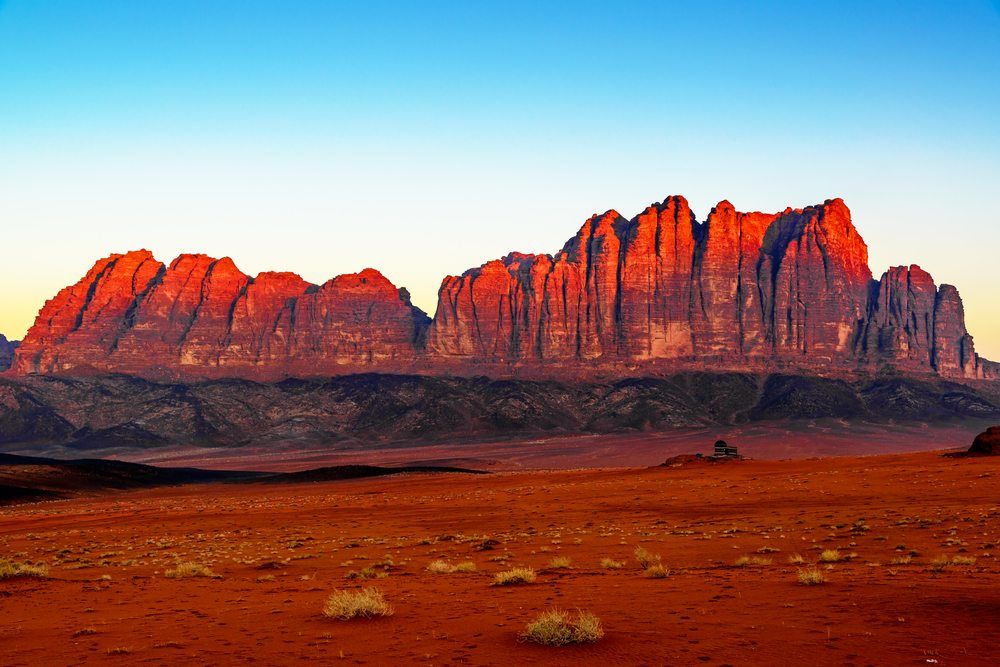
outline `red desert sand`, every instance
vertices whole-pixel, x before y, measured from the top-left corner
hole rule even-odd
[[[1000,458],[947,458],[936,452],[877,456],[681,465],[676,467],[423,475],[291,485],[221,483],[108,494],[4,508],[0,513],[0,559],[49,567],[47,575],[0,578],[0,660],[4,665],[301,663],[424,664],[988,665],[1000,663],[1000,500],[997,495]],[[551,608],[598,617],[604,635],[595,641],[558,646],[540,646],[523,637],[528,624]],[[392,613],[344,620],[323,614],[333,593],[377,589]],[[534,582],[495,586],[495,574],[515,568],[534,569]],[[358,596],[340,596],[335,603],[353,605]]]

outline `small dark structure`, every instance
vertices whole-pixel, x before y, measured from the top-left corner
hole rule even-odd
[[[728,445],[725,440],[719,440],[715,441],[713,458],[739,458],[737,447]]]

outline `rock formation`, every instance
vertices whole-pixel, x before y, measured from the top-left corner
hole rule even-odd
[[[19,341],[9,341],[4,335],[0,334],[0,371],[6,370],[12,365],[16,349],[19,345]]]
[[[380,364],[411,361],[428,319],[409,304],[409,296],[372,269],[335,278],[321,286],[311,285],[292,273],[263,273],[252,279],[240,271],[228,257],[218,260],[202,255],[182,255],[165,267],[146,250],[102,258],[81,281],[47,301],[17,354],[14,371],[66,374],[118,372],[154,377],[221,375],[284,375],[349,372]]]
[[[994,426],[981,433],[974,439],[973,443],[968,451],[968,454],[979,455],[1000,455],[1000,426]]]
[[[15,357],[14,372],[72,374],[120,372],[155,378],[229,376],[267,379],[306,375],[336,375],[367,370],[393,372],[414,370],[434,374],[662,374],[679,368],[781,370],[830,374],[867,373],[889,366],[902,372],[969,378],[995,376],[996,366],[978,357],[965,327],[963,305],[955,287],[937,284],[917,266],[892,268],[875,282],[868,266],[867,249],[842,199],[773,214],[739,212],[724,200],[700,224],[683,197],[673,195],[629,220],[614,211],[592,216],[555,256],[514,253],[443,281],[433,322],[410,303],[408,294],[371,269],[313,286],[292,273],[243,274],[230,259],[183,254],[166,267],[143,250],[100,260],[83,279],[46,303]]]
[[[674,196],[627,221],[614,211],[590,218],[556,256],[514,254],[444,280],[427,341],[426,358],[530,364],[672,361],[734,367],[776,364],[816,370],[871,369],[890,364],[903,370],[957,377],[983,377],[987,367],[979,361],[965,327],[961,298],[951,285],[938,286],[917,266],[892,268],[875,283],[867,264],[867,247],[853,225],[846,205],[838,198],[804,209],[787,209],[779,214],[741,213],[723,200],[700,225],[683,198]]]

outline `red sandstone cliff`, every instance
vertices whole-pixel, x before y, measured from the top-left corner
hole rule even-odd
[[[698,223],[683,197],[673,196],[627,221],[614,211],[591,217],[556,256],[513,254],[443,281],[436,314],[427,336],[426,358],[557,365],[561,362],[641,361],[673,360],[733,366],[773,363],[817,369],[871,369],[888,363],[903,370],[979,378],[985,373],[966,330],[961,300],[953,286],[936,284],[918,267],[892,269],[876,284],[868,267],[867,247],[851,222],[850,211],[840,198],[802,209],[787,209],[779,214],[739,213],[725,200],[714,208],[705,223]]]
[[[629,367],[631,372],[678,363],[727,368],[776,366],[814,370],[871,370],[889,364],[901,370],[970,378],[993,374],[994,366],[978,358],[965,326],[962,302],[954,286],[936,284],[920,267],[895,267],[875,282],[868,267],[866,245],[854,227],[847,206],[839,199],[775,214],[741,213],[724,200],[700,224],[683,197],[673,196],[628,220],[614,211],[591,217],[555,256],[512,254],[443,281],[433,322],[409,303],[409,296],[372,269],[313,286],[292,273],[243,274],[231,260],[183,254],[166,267],[145,250],[101,259],[82,280],[47,302],[17,352],[12,369],[18,373],[120,372],[153,377],[332,375],[367,370],[479,371],[501,373],[513,366],[543,370]]]
[[[101,259],[80,282],[63,290],[45,304],[17,354],[13,367],[19,373],[119,372],[154,377],[221,375],[247,376],[308,375],[363,370],[376,364],[412,362],[418,340],[427,324],[427,316],[410,305],[409,296],[373,269],[335,278],[318,287],[290,273],[263,273],[252,279],[240,271],[228,257],[218,260],[202,255],[181,255],[166,267],[144,250]]]

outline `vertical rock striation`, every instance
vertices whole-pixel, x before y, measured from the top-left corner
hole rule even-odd
[[[775,365],[822,370],[868,370],[886,365],[956,377],[981,377],[987,367],[976,357],[957,292],[951,286],[936,287],[932,279],[917,267],[892,269],[876,284],[869,269],[867,247],[852,223],[849,208],[838,198],[819,205],[772,214],[739,212],[727,201],[720,202],[700,225],[683,197],[672,196],[627,221],[614,211],[591,217],[556,256],[515,254],[443,280],[436,314],[427,338],[427,358],[524,365],[575,362],[590,364],[681,361],[729,367]]]
[[[146,250],[101,259],[82,280],[46,302],[17,355],[13,367],[18,373],[48,373],[119,372],[153,377],[218,376],[274,377],[295,374],[333,374],[362,370],[382,362],[410,363],[429,318],[409,303],[409,296],[372,269],[335,278],[318,287],[290,273],[262,273],[253,279],[241,272],[229,258],[216,259],[202,255],[181,255],[166,267]]]
[[[318,287],[291,273],[265,272],[251,279],[229,259],[183,254],[166,267],[145,250],[100,259],[85,277],[46,303],[15,356],[13,370],[18,373],[120,372],[151,377],[233,376],[257,378],[418,369],[433,373],[476,372],[501,375],[521,369],[582,374],[601,372],[655,373],[686,364],[708,369],[771,368],[837,373],[892,367],[907,372],[970,378],[996,375],[997,366],[976,356],[957,289],[935,281],[917,266],[891,268],[876,282],[869,269],[867,248],[842,200],[772,214],[739,212],[727,201],[720,202],[700,224],[683,196],[671,196],[629,220],[612,210],[589,218],[555,256],[513,253],[442,281],[434,322],[410,303],[409,295],[372,269],[335,278]]]

